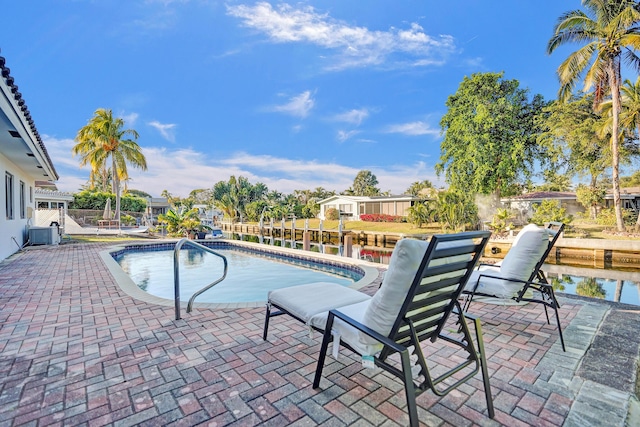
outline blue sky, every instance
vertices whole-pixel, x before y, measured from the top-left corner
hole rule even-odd
[[[556,20],[565,11],[581,8],[580,0],[450,0],[392,0],[260,2],[197,0],[130,0],[126,1],[34,0],[3,3],[3,23],[0,27],[0,49],[31,112],[60,177],[58,189],[73,192],[88,180],[89,171],[70,154],[76,134],[98,108],[110,108],[140,134],[139,141],[148,160],[148,172],[130,169],[131,187],[159,196],[163,189],[184,197],[194,188],[208,188],[234,174],[282,192],[320,187],[341,192],[350,186],[359,170],[371,170],[378,179],[381,190],[401,194],[414,181],[428,179],[437,184],[445,184],[433,172],[440,155],[440,117],[446,112],[445,99],[456,91],[464,76],[477,72],[504,72],[506,78],[519,80],[522,86],[551,100],[559,89],[555,70],[569,51],[560,49],[549,57],[545,50]]]

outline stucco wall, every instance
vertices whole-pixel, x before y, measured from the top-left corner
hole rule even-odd
[[[26,208],[30,207],[34,208],[34,200],[30,200],[30,186],[34,192],[35,182],[34,177],[30,176],[20,169],[13,163],[9,161],[6,157],[0,154],[0,194],[0,260],[6,258],[19,250],[19,246],[23,246],[27,239],[27,226],[29,222],[28,218],[22,219],[20,213],[20,181],[25,182],[25,200]],[[6,210],[5,177],[7,172],[13,175],[13,195],[14,219],[7,221],[6,214]],[[29,215],[26,211],[25,216]]]

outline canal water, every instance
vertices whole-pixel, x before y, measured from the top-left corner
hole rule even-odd
[[[589,268],[561,263],[559,264],[545,264],[543,269],[556,292],[577,295],[640,306],[640,269],[629,269],[621,270]],[[371,262],[388,265],[391,257],[392,248],[364,247],[357,245],[353,245],[351,257]],[[302,250],[303,246],[302,242],[270,237],[245,234],[224,233],[226,238],[282,247],[298,249]],[[319,253],[346,256],[344,245],[311,243],[310,251]]]

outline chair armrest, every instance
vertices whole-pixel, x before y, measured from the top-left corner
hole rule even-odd
[[[509,282],[513,282],[520,283],[524,285],[543,287],[549,289],[553,292],[553,287],[551,284],[547,283],[517,279],[487,274],[481,274],[478,276],[478,280],[472,291],[463,291],[464,293],[471,294],[475,294],[480,281],[482,277],[504,280]],[[488,295],[487,293],[482,295]]]
[[[343,313],[335,309],[329,310],[329,316],[333,316],[337,317],[349,325],[355,328],[381,343],[390,347],[397,352],[401,352],[405,350],[405,347],[398,344],[394,341],[357,321]]]
[[[460,315],[460,311],[462,315],[465,318],[475,321],[479,319],[480,319],[479,316],[471,314],[458,308],[459,307],[454,306],[452,312],[457,315]]]
[[[487,263],[478,263],[475,269],[478,270],[482,266],[494,267],[499,268],[499,266],[495,264]]]
[[[488,278],[492,278],[502,280],[513,281],[517,281],[517,279],[508,279],[501,276],[494,275],[488,274],[480,274],[472,290],[465,290],[463,289],[462,293],[469,294],[475,294],[480,283],[480,280],[484,277]]]

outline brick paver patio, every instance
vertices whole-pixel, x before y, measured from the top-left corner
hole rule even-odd
[[[172,307],[154,305],[133,299],[121,290],[98,255],[111,244],[89,244],[71,244],[26,251],[0,263],[0,427],[16,425],[134,425],[283,426],[332,425],[381,426],[408,425],[408,418],[402,383],[380,371],[367,370],[347,351],[341,352],[338,362],[329,356],[320,390],[311,389],[321,335],[310,337],[307,328],[285,316],[272,319],[268,342],[261,339],[264,308],[228,309],[197,309],[176,322]],[[555,325],[547,325],[541,305],[505,308],[475,303],[471,310],[482,317],[496,413],[495,420],[488,419],[480,375],[441,399],[428,391],[418,397],[420,417],[424,425],[503,425],[507,426],[624,425],[632,390],[612,390],[577,375],[581,362],[610,307],[572,299],[562,299],[561,315],[568,346],[567,354],[561,350]],[[452,356],[450,348],[438,346],[428,359],[445,365]],[[606,418],[600,418],[597,411],[606,411]],[[375,285],[365,290],[374,293]]]

